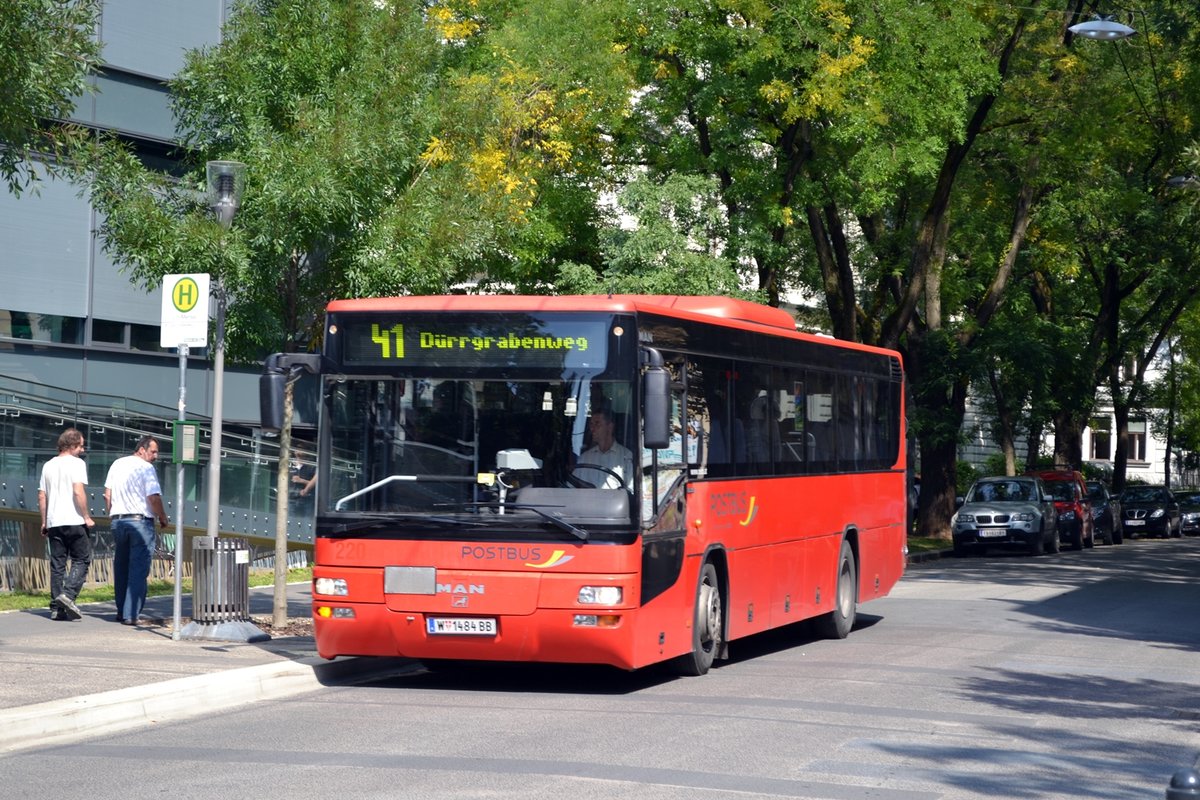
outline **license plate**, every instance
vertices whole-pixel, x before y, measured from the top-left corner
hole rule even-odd
[[[427,619],[427,633],[432,634],[443,634],[493,636],[497,634],[497,622],[495,618],[442,618],[432,617]]]
[[[1143,526],[1146,524],[1145,520],[1125,520],[1124,524],[1130,526]]]
[[[977,535],[981,538],[994,538],[1006,536],[1008,532],[1007,529],[980,529]]]

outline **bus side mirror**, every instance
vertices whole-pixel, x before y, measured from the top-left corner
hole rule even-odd
[[[650,364],[643,376],[643,447],[650,449],[662,449],[670,444],[670,412],[671,408],[670,385],[670,373],[663,367],[661,355],[650,349]]]
[[[260,424],[264,431],[279,431],[283,426],[283,405],[285,389],[289,381],[295,380],[302,371],[320,375],[322,366],[320,354],[293,354],[277,353],[270,356],[265,360],[263,373],[260,377]]]
[[[279,431],[283,424],[283,406],[284,392],[288,377],[288,373],[284,371],[269,370],[260,376],[260,421],[263,431]]]

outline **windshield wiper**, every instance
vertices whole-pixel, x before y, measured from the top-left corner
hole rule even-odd
[[[486,524],[480,521],[455,517],[422,515],[418,516],[413,516],[407,513],[381,514],[350,522],[334,524],[330,532],[335,535],[340,534],[347,534],[391,526],[396,527],[414,523],[431,523],[443,526],[477,527]]]
[[[494,501],[467,504],[504,511],[511,510],[520,510],[531,511],[545,520],[582,540],[586,540],[590,537],[588,531],[580,528],[560,518],[548,513],[537,506],[514,503],[499,503]]]

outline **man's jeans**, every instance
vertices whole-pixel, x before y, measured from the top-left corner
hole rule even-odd
[[[48,528],[47,534],[50,550],[51,611],[60,610],[56,598],[62,593],[72,600],[76,599],[85,582],[93,551],[91,538],[85,525],[69,525]],[[71,562],[69,575],[66,568],[68,558]]]
[[[115,598],[118,619],[136,622],[144,606],[147,593],[147,583],[155,542],[155,528],[152,518],[114,520],[112,527],[114,546],[114,556],[113,569]]]

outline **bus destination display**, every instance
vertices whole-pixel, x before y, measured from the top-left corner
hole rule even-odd
[[[410,317],[391,318],[372,315],[353,319],[342,318],[337,321],[343,361],[347,366],[419,366],[464,367],[515,366],[549,368],[604,369],[608,334],[606,320],[548,320],[506,315],[494,320],[462,320]]]

